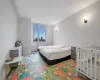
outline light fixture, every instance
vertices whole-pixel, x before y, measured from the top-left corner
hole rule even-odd
[[[55,31],[58,32],[58,28],[56,27],[55,26]]]
[[[89,22],[87,21],[87,17],[86,16],[82,19],[84,19],[84,23],[85,23]]]
[[[84,21],[84,23],[87,23],[88,22],[85,18]]]

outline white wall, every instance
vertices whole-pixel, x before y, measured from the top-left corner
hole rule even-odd
[[[31,43],[31,19],[25,18],[21,18],[21,16],[18,20],[18,39],[22,41],[23,47],[23,54],[24,56],[31,53],[30,49]]]
[[[32,51],[37,51],[37,43],[35,42],[33,42],[33,26],[31,25],[35,24],[31,22],[31,19],[25,18],[20,17],[19,19],[19,23],[18,34],[18,39],[22,41],[23,45],[23,55],[25,56],[31,54]],[[52,45],[53,43],[53,27],[51,26],[46,26],[46,34],[47,40],[48,41],[39,43],[39,45]]]
[[[79,46],[82,45],[100,45],[100,1],[96,2],[95,4],[93,4],[90,6],[82,10],[71,16],[67,18],[61,22],[55,25],[54,28],[57,27],[58,27],[58,32],[54,31],[54,44],[58,44],[71,45]],[[85,24],[83,18],[84,17],[86,16],[87,17],[88,23]]]
[[[8,56],[9,54],[9,50],[14,47],[15,43],[15,42],[17,39],[17,17],[15,12],[9,0],[0,0],[0,77],[1,75],[2,77],[3,72],[4,68],[3,70],[4,65],[3,65],[5,60]],[[0,78],[0,80],[3,80],[5,79],[1,79],[1,77]]]

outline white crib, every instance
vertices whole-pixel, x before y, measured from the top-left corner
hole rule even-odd
[[[86,76],[87,77],[93,80],[100,80],[100,47],[96,47],[92,46],[92,50],[91,48],[85,48],[87,47],[83,48],[76,48],[77,57],[76,62],[77,60],[77,66],[76,69],[77,67],[77,72],[79,72]]]
[[[100,50],[100,46],[90,45],[86,45],[88,46],[82,46],[82,48],[85,48],[95,50]]]

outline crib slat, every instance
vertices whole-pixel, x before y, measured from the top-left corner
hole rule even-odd
[[[83,74],[83,62],[81,60],[80,68],[80,70]],[[81,56],[80,60],[83,59],[83,51],[84,50],[80,49],[80,56]]]
[[[82,53],[80,48],[79,59],[79,66],[81,72],[81,53]]]
[[[80,55],[79,53],[80,56],[79,61],[80,59],[79,67],[81,72],[81,56],[82,52],[80,48]]]
[[[83,49],[82,51],[83,59],[84,61],[85,55],[85,53]],[[83,60],[83,65],[82,64],[83,69],[83,73],[85,71],[85,67],[84,64],[85,66],[84,62]]]
[[[99,75],[100,75],[100,57],[99,57]],[[99,76],[99,80],[100,80],[100,76]],[[100,51],[99,51],[100,52]],[[100,55],[99,55],[100,56]]]
[[[94,58],[95,62],[95,75],[94,79],[96,80],[96,77],[97,73],[96,75],[97,71],[97,56],[96,52],[94,52],[95,54],[95,60]]]
[[[98,61],[99,65],[98,67],[99,69],[99,80],[100,80],[100,50],[98,53],[98,59],[99,63]],[[99,47],[100,49],[100,46]]]
[[[77,65],[76,68],[76,72],[77,76],[78,74],[77,71],[78,73],[79,63],[79,55],[80,51],[79,48],[76,48],[77,59],[76,60]]]
[[[87,57],[86,61],[87,63],[86,67],[87,67],[87,77],[89,72],[88,71],[89,71],[88,68],[88,59],[89,61],[88,55],[90,54],[89,50],[86,50]]]
[[[91,56],[90,61],[90,74],[91,80],[93,77],[93,73],[92,75],[93,71],[92,65],[93,61],[92,63],[93,53],[93,51],[91,49],[91,54],[90,58]]]

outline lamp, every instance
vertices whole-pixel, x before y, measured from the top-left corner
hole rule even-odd
[[[55,26],[55,31],[58,32],[58,28],[56,27]]]
[[[87,23],[88,22],[85,18],[84,21],[84,23]]]
[[[89,22],[87,21],[87,17],[82,18],[84,19],[84,23],[85,23]]]

